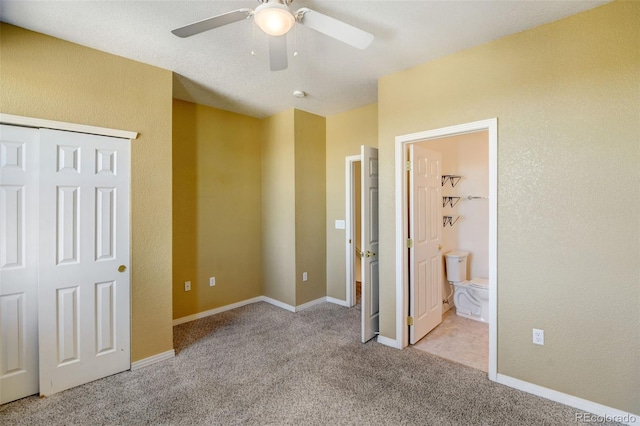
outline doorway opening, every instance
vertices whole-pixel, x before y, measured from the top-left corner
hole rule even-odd
[[[452,309],[455,297],[445,277],[444,254],[466,247],[468,281],[475,277],[485,277],[488,284],[488,302],[484,315],[488,325],[488,373],[490,379],[496,380],[497,316],[496,297],[497,291],[497,118],[396,137],[395,154],[396,216],[396,331],[398,348],[420,341],[422,331],[428,333],[433,324],[433,316],[429,318],[427,327],[419,325],[424,313],[435,312],[436,323],[441,323],[444,306],[446,320],[457,319]],[[484,187],[478,187],[478,183],[467,178],[468,185],[460,185],[466,178],[456,170],[458,156],[450,153],[456,149],[454,142],[466,139],[475,140],[479,149],[484,141],[485,173],[488,178]],[[469,164],[464,166],[470,176],[477,176],[477,165]],[[412,185],[412,179],[418,181],[423,174],[422,193]],[[475,235],[459,236],[466,227],[474,230]],[[426,215],[431,218],[421,223],[414,221]],[[483,227],[471,226],[477,220],[484,221]],[[457,159],[443,162],[441,158],[446,156]],[[459,184],[465,194],[454,190]],[[472,314],[478,314],[482,311],[478,302],[478,309]],[[413,258],[423,250],[422,257]],[[486,326],[479,322],[470,325]],[[452,229],[454,233],[444,234]],[[412,213],[416,219],[412,222]]]
[[[365,343],[379,334],[379,267],[378,254],[379,250],[378,195],[378,152],[377,148],[362,145],[360,155],[347,157],[345,162],[346,200],[345,224],[346,270],[346,303],[350,308],[359,303],[361,315],[361,342]],[[360,301],[358,302],[358,283],[360,283]]]
[[[438,312],[434,313],[430,326],[424,329],[416,336],[416,327],[412,327],[415,335],[409,338],[415,348],[483,371],[488,372],[488,289],[471,287],[476,282],[486,282],[488,275],[488,206],[488,131],[480,131],[414,143],[409,146],[414,152],[422,150],[431,154],[428,158],[438,157],[441,173],[434,178],[433,198],[438,204],[434,206],[420,206],[421,212],[433,215],[433,228],[438,235],[434,263],[438,263],[433,283],[425,283],[437,304]],[[412,261],[417,261],[420,256],[411,256],[411,251],[420,250],[419,235],[415,235],[414,249],[410,249],[410,272]],[[410,206],[415,205],[418,200],[412,200],[412,187],[416,186],[409,173],[408,197]],[[411,299],[415,295],[410,292],[409,310],[411,317]],[[413,222],[410,214],[408,223],[410,229]],[[430,297],[418,291],[416,295]],[[415,234],[409,229],[409,235]]]
[[[346,187],[346,225],[345,223],[346,230],[345,234],[346,240],[346,299],[348,307],[353,307],[361,302],[360,298],[361,294],[361,239],[361,155],[355,155],[346,157],[345,165]]]

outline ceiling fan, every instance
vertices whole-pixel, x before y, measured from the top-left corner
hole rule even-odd
[[[359,49],[364,49],[370,45],[374,38],[372,34],[333,18],[307,8],[301,8],[294,12],[289,7],[293,0],[258,0],[261,4],[253,10],[246,8],[236,10],[209,18],[175,29],[171,31],[174,35],[184,38],[239,21],[252,18],[259,28],[269,36],[269,47],[270,69],[274,71],[283,70],[288,67],[286,35],[297,23],[334,38]]]

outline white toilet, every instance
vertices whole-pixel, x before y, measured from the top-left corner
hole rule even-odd
[[[464,251],[453,251],[445,254],[446,264],[446,273],[447,279],[454,287],[454,304],[456,308],[456,314],[460,316],[487,323],[489,322],[489,293],[488,280],[485,278],[474,278],[470,281],[467,281],[467,264],[468,252]]]

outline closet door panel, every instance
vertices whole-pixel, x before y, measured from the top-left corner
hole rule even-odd
[[[37,265],[38,247],[38,154],[39,130],[14,126],[0,125],[0,403],[6,403],[38,392],[38,325],[37,321],[38,293],[38,269]]]
[[[40,394],[47,395],[129,369],[130,365],[129,203],[130,169],[130,141],[126,139],[41,129],[41,166],[40,195],[41,203],[54,207],[41,210],[40,217],[39,295]]]

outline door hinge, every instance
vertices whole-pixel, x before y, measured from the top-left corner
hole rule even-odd
[[[408,316],[407,319],[407,325],[409,326],[413,326],[414,322],[414,321],[412,316]]]
[[[407,161],[406,164],[406,171],[411,171],[412,169],[412,163],[411,161]]]
[[[409,248],[413,248],[413,241],[410,237],[408,240],[407,238],[407,247]]]

